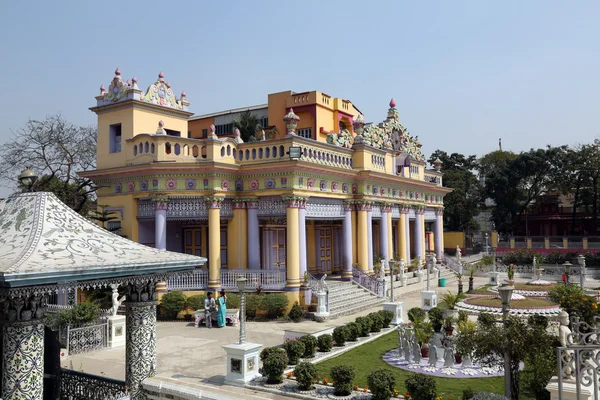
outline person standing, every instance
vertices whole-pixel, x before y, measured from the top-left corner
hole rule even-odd
[[[226,307],[227,297],[224,290],[221,290],[219,299],[218,300],[218,301],[217,324],[219,328],[224,327],[226,324]]]
[[[207,329],[208,328],[212,328],[212,312],[215,311],[216,304],[214,298],[212,298],[212,292],[208,292],[207,297],[204,301],[205,321]]]

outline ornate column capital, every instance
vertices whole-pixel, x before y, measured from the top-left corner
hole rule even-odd
[[[413,206],[416,215],[424,215],[426,206],[415,205],[417,206]]]
[[[156,193],[151,197],[151,201],[153,202],[155,212],[156,211],[161,210],[165,210],[165,212],[168,208],[168,205],[169,199],[168,195],[161,193]]]
[[[399,204],[399,208],[401,213],[404,214],[409,214],[411,209],[410,205],[403,204]]]
[[[442,207],[440,208],[436,208],[435,211],[435,215],[438,216],[443,216],[444,212],[444,208]]]
[[[245,199],[246,208],[249,209],[258,209],[258,205],[260,200],[257,198],[251,198],[249,199]]]
[[[381,207],[381,212],[383,213],[387,213],[391,212],[393,205],[392,203],[383,203]]]
[[[344,211],[354,211],[356,208],[354,201],[350,200],[345,200],[344,203]]]
[[[0,300],[0,320],[9,323],[42,323],[46,314],[47,300],[47,296],[38,294],[24,297],[7,297]]]
[[[283,200],[286,202],[287,208],[305,208],[306,204],[306,199],[302,197],[292,196],[288,197],[283,197]]]
[[[360,200],[359,200],[355,202],[355,204],[357,211],[372,211],[373,203],[372,201]]]
[[[209,209],[220,209],[221,207],[222,201],[223,203],[224,198],[220,197],[209,197],[205,199],[205,200]]]
[[[246,209],[246,200],[244,199],[233,199],[232,202],[232,206],[233,210],[240,209]]]

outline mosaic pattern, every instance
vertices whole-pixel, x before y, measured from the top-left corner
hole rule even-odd
[[[126,98],[128,89],[131,87],[125,82],[121,76],[121,72],[117,69],[115,72],[115,76],[111,82],[109,86],[108,90],[104,95],[103,101],[116,102]]]
[[[3,335],[3,353],[2,399],[26,399],[37,400],[43,398],[44,330],[44,325],[37,321],[28,323],[16,323],[5,325]]]
[[[140,385],[143,380],[156,374],[156,304],[153,300],[148,302],[126,303],[126,307],[127,311],[126,316],[126,380],[130,393],[130,399],[145,399],[146,397]]]
[[[148,103],[164,106],[181,110],[185,109],[181,101],[177,101],[169,83],[165,83],[162,73],[161,73],[158,80],[153,84],[149,86],[145,93],[142,93],[141,100]]]

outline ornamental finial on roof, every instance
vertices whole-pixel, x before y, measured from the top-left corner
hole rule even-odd
[[[115,71],[115,75],[118,76],[122,75],[121,74],[121,72],[119,68],[117,67]]]
[[[132,79],[132,87],[135,89],[139,89],[137,85],[137,78],[134,76]]]
[[[165,135],[166,133],[164,129],[164,123],[161,119],[158,123],[158,128],[156,132],[157,135]]]
[[[164,78],[164,75],[162,71],[160,71],[158,77],[161,82]]]
[[[210,134],[209,132],[208,138],[211,139],[217,139],[217,135],[214,133],[216,132],[216,128],[214,124],[211,124],[209,128]]]
[[[169,82],[168,81],[166,84],[167,88],[169,88],[170,90],[171,86]]]
[[[359,114],[353,123],[354,131],[357,135],[362,135],[362,134],[364,130],[365,122],[363,117],[362,114]]]
[[[440,171],[441,169],[442,164],[443,164],[441,160],[437,156],[436,161],[435,159],[433,163],[435,171]]]
[[[106,94],[105,88],[106,87],[102,84],[100,88],[100,94],[101,96]]]
[[[295,135],[297,124],[300,119],[294,112],[292,107],[291,109],[290,107],[290,111],[285,115],[283,119],[286,125],[287,135]]]
[[[186,92],[184,91],[182,91],[181,96],[181,98],[186,98]]]
[[[389,104],[390,108],[394,108],[396,107],[396,103],[394,99],[393,98],[391,99]]]

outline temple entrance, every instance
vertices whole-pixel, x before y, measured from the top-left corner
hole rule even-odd
[[[184,252],[187,254],[191,254],[197,256],[204,256],[203,252],[202,250],[206,248],[206,230],[202,227],[198,228],[192,228],[184,229]]]
[[[262,258],[262,269],[273,270],[285,270],[286,266],[286,227],[264,227],[262,230],[262,239],[263,243],[262,247],[263,251]]]
[[[317,271],[323,274],[332,274],[332,256],[333,252],[332,245],[332,227],[321,227],[317,229],[318,233],[319,241],[319,246],[317,256]]]

